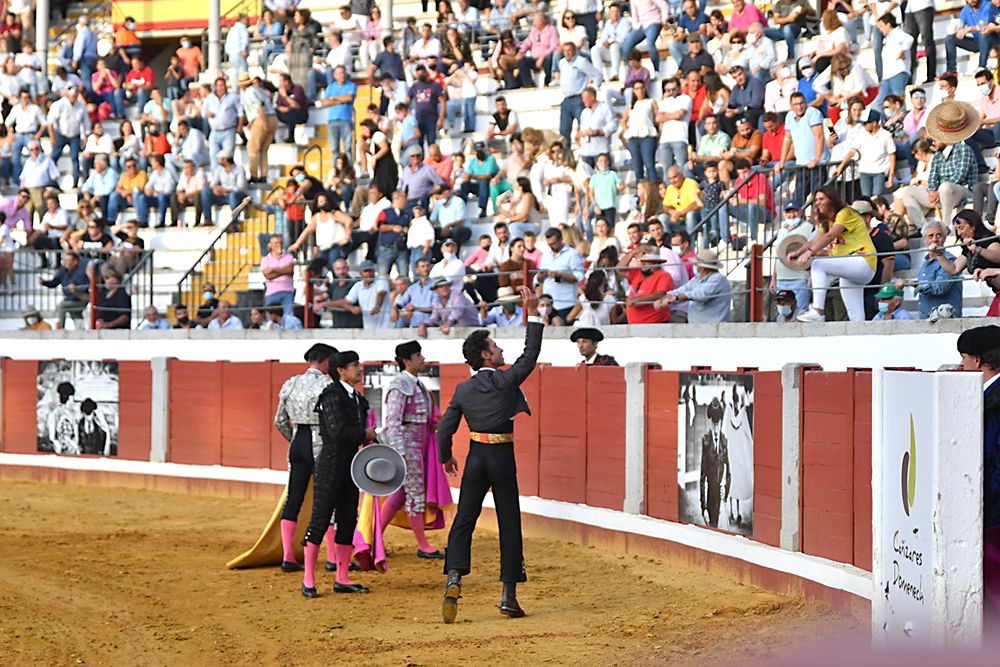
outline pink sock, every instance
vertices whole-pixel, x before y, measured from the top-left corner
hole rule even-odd
[[[337,583],[348,585],[354,584],[349,577],[349,568],[354,549],[353,545],[347,545],[335,544],[335,549],[337,570],[335,579]]]
[[[408,515],[409,524],[417,541],[418,549],[426,553],[434,552],[435,550],[429,543],[426,538],[424,523],[424,514],[418,514],[416,515]]]
[[[401,488],[384,499],[380,512],[381,524],[383,535],[386,528],[391,522],[393,518],[402,507],[405,501],[405,491]]]
[[[319,546],[307,541],[304,548],[304,574],[303,585],[308,588],[315,588],[315,569],[319,550]]]
[[[297,562],[294,547],[294,541],[297,524],[295,521],[281,519],[280,526],[283,554],[283,560],[289,562]]]
[[[335,555],[335,527],[331,524],[325,533],[326,555],[326,560],[329,562],[336,562]]]

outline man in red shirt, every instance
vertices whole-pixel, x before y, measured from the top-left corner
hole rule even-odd
[[[132,58],[132,69],[127,73],[124,84],[127,100],[136,104],[141,114],[144,107],[150,96],[154,81],[152,69],[146,65],[141,55]]]
[[[762,119],[763,126],[765,130],[762,137],[762,149],[759,160],[759,163],[764,166],[771,167],[780,159],[785,136],[785,128],[783,124],[779,123],[778,116],[773,112],[768,112],[763,114]]]
[[[653,303],[664,296],[667,292],[673,289],[674,283],[669,273],[659,270],[659,265],[665,261],[658,254],[649,253],[640,257],[640,267],[628,270],[628,278],[631,288],[627,301],[627,308],[626,312],[628,324],[663,323],[671,321],[669,309],[658,310],[653,307]]]
[[[700,111],[707,95],[707,91],[702,81],[702,73],[698,70],[690,70],[685,77],[685,84],[682,88],[682,93],[692,98],[691,128],[700,120]]]

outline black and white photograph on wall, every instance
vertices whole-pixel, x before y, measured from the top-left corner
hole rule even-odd
[[[749,536],[753,534],[754,449],[753,444],[753,376],[703,372],[680,374],[678,421],[678,485],[680,521]]]
[[[117,362],[60,360],[39,362],[37,382],[37,451],[73,455],[86,454],[116,457],[118,448],[119,402],[119,371]]]
[[[384,404],[386,392],[394,377],[400,373],[395,362],[387,362],[379,364],[373,363],[363,365],[363,378],[364,394],[371,407],[377,414],[377,428],[383,427],[385,408]],[[429,364],[418,376],[432,397],[435,407],[440,407],[440,370],[437,364]]]

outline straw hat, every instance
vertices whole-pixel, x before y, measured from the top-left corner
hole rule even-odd
[[[803,234],[792,234],[785,237],[779,244],[776,252],[779,260],[784,266],[792,270],[801,271],[804,269],[808,269],[813,259],[810,257],[804,267],[799,265],[796,261],[787,259],[789,254],[799,249],[808,243],[808,239]]]
[[[515,303],[520,302],[521,296],[515,291],[513,287],[508,286],[506,287],[499,287],[495,301],[498,303]]]
[[[697,253],[694,266],[703,268],[714,271],[719,271],[723,268],[721,262],[718,258],[717,253],[711,250],[703,249]]]
[[[251,84],[252,80],[248,73],[244,72],[240,73],[236,84],[240,87],[244,87]]]
[[[929,135],[935,140],[945,144],[956,144],[967,139],[980,129],[982,122],[979,112],[971,105],[965,102],[947,101],[941,103],[931,110],[927,117],[926,128]]]

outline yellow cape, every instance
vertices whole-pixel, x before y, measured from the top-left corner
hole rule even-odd
[[[287,495],[287,486],[286,486],[269,520],[260,536],[251,548],[239,556],[226,563],[226,567],[230,569],[245,568],[265,566],[277,566],[281,564],[283,555],[280,527],[281,514]],[[312,480],[310,479],[299,515],[307,520],[298,522],[294,543],[295,552],[299,563],[303,561],[303,553],[302,540],[308,527],[308,519],[312,513],[312,501],[313,495]]]

